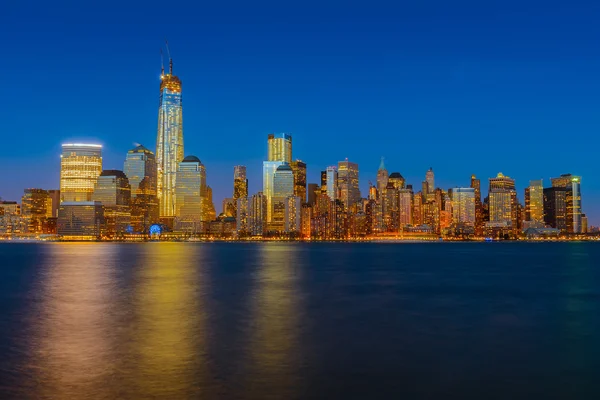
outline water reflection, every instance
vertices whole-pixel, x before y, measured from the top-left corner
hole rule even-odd
[[[134,325],[132,331],[131,354],[128,375],[134,380],[126,386],[127,397],[136,398],[170,398],[177,399],[201,396],[207,389],[209,381],[206,365],[206,314],[203,302],[205,292],[204,271],[200,246],[171,243],[151,244],[144,247],[143,260],[140,260],[133,301]]]
[[[92,392],[95,398],[115,398],[115,392],[105,382],[110,381],[113,373],[112,363],[117,343],[113,330],[115,325],[115,297],[112,292],[115,285],[115,257],[106,251],[106,246],[95,244],[56,244],[49,247],[50,256],[40,283],[40,306],[31,318],[31,366],[35,388],[35,398],[49,398],[66,399],[87,398]]]
[[[299,247],[294,245],[266,244],[260,246],[261,264],[257,273],[252,318],[253,326],[249,350],[250,367],[247,375],[250,380],[247,386],[247,394],[257,398],[294,398],[297,394],[292,391],[297,385],[298,370],[302,362],[294,357],[302,353],[298,349],[299,344],[301,312],[298,284],[301,271],[298,267]]]

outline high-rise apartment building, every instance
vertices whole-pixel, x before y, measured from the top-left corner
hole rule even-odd
[[[529,186],[525,190],[525,220],[527,221],[544,222],[544,207],[543,180],[531,180]]]
[[[285,202],[285,206],[284,231],[287,233],[299,233],[301,230],[302,202],[299,196],[289,196]]]
[[[236,210],[237,214],[236,219],[236,227],[239,235],[242,236],[249,234],[249,211],[250,213],[249,204],[249,197],[241,197],[237,199]]]
[[[477,176],[473,175],[471,177],[471,182],[470,187],[474,189],[476,221],[475,222],[475,231],[478,235],[483,233],[483,225],[484,221],[483,214],[483,205],[481,199],[481,187],[480,180],[475,177]]]
[[[173,74],[172,60],[169,60],[169,72],[165,73],[163,68],[161,75],[156,152],[157,174],[157,193],[159,201],[159,213],[161,218],[172,219],[175,215],[175,203],[176,177],[179,163],[184,159],[183,126],[182,111],[182,84],[180,79]]]
[[[398,190],[398,202],[399,224],[400,228],[413,224],[413,220],[412,216],[413,212],[413,196],[412,189],[404,188]]]
[[[457,224],[463,224],[471,226],[475,226],[476,220],[476,213],[475,192],[475,188],[454,188],[452,191],[452,201],[451,205],[453,222]]]
[[[122,170],[104,170],[97,179],[92,199],[93,201],[101,203],[104,209],[105,228],[103,232],[108,236],[112,236],[126,233],[128,228],[131,223],[131,188],[127,177]]]
[[[359,169],[358,164],[350,162],[347,160],[338,162],[338,167],[337,171],[338,175],[338,184],[340,199],[343,203],[346,211],[351,210],[361,198],[359,186]]]
[[[60,187],[60,191],[61,201],[90,201],[93,193],[96,181],[102,170],[102,146],[95,144],[70,143],[62,145]]]
[[[262,192],[258,192],[257,194],[253,195],[250,201],[249,214],[249,228],[250,234],[254,236],[262,235],[266,232],[266,228],[267,220],[266,222],[267,212],[267,202],[266,198]]]
[[[175,229],[181,231],[193,233],[197,233],[201,231],[201,223],[204,219],[204,214],[206,186],[206,170],[204,166],[196,156],[191,155],[186,157],[179,163],[176,178],[175,199],[174,197],[175,209]]]
[[[294,196],[299,197],[303,203],[306,202],[307,195],[306,168],[306,164],[300,160],[297,160],[290,163],[293,172],[294,180]]]

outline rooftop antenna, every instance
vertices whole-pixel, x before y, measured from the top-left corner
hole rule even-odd
[[[161,60],[161,76],[164,75],[164,60],[162,46],[160,50]]]
[[[172,70],[173,64],[172,59],[170,55],[170,51],[169,49],[168,42],[169,41],[165,40],[166,47],[168,55],[169,61],[169,74],[173,75],[172,74]]]

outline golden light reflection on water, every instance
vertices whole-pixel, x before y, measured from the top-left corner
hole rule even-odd
[[[144,247],[144,260],[140,261],[143,267],[138,269],[137,282],[133,296],[134,322],[130,374],[133,379],[128,388],[132,390],[132,397],[143,398],[188,398],[193,395],[202,395],[201,387],[207,380],[205,349],[205,313],[201,299],[205,289],[202,277],[203,271],[199,255],[202,250],[200,246],[172,243],[150,244]]]
[[[32,316],[32,343],[31,366],[36,387],[35,398],[75,399],[89,397],[93,392],[94,398],[114,398],[115,392],[103,383],[110,381],[111,367],[116,344],[111,329],[115,325],[113,308],[116,300],[112,297],[112,289],[115,284],[115,258],[106,252],[106,246],[95,244],[56,244],[49,247],[52,261],[44,272],[40,287],[42,300],[36,314]]]
[[[291,360],[292,355],[297,353],[293,350],[298,345],[300,312],[298,290],[297,286],[300,271],[297,267],[299,250],[297,246],[277,244],[265,244],[260,246],[261,264],[257,275],[252,319],[254,326],[249,352],[250,368],[249,375],[252,377],[248,387],[252,393],[277,398],[289,398],[293,394],[289,392],[295,384],[295,370],[298,366],[298,360]]]

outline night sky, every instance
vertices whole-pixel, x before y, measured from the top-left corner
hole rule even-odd
[[[529,180],[542,179],[550,186],[550,178],[568,172],[582,176],[583,210],[594,225],[600,224],[600,179],[597,159],[600,127],[600,6],[597,2],[427,1],[403,2],[295,2],[124,2],[51,2],[14,2],[3,3],[0,16],[2,96],[0,102],[2,142],[0,149],[0,196],[6,200],[20,200],[24,187],[59,188],[60,143],[72,141],[89,141],[104,144],[104,169],[122,169],[126,152],[136,141],[155,150],[160,67],[160,48],[168,38],[175,72],[183,81],[185,153],[198,156],[207,167],[208,184],[213,187],[216,210],[220,212],[222,198],[232,196],[233,165],[247,165],[251,194],[262,188],[261,168],[267,152],[266,139],[269,132],[285,132],[293,134],[293,155],[308,164],[309,182],[318,182],[319,171],[346,158],[359,164],[362,194],[367,195],[368,181],[374,179],[382,155],[390,172],[398,171],[418,189],[429,166],[436,172],[436,187],[468,186],[471,174],[477,174],[487,192],[487,179],[501,172],[516,179],[520,202]]]

